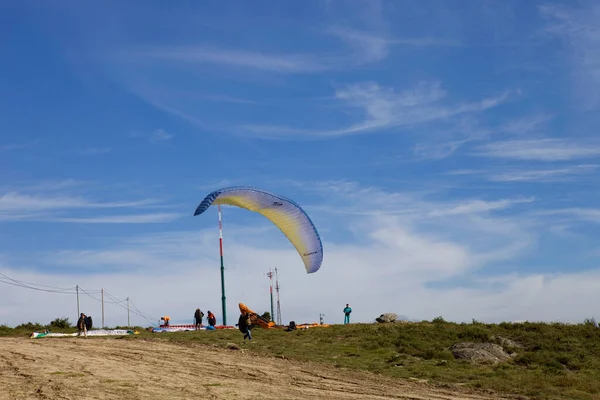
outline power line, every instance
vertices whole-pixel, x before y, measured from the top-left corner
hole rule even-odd
[[[90,289],[86,290],[77,285],[76,287],[67,288],[63,288],[45,285],[26,282],[11,278],[7,275],[1,272],[0,273],[0,282],[18,287],[44,292],[77,295],[80,290],[89,297],[103,304],[115,304],[130,311],[129,306],[125,306],[121,303],[127,302],[133,306],[134,310],[130,310],[134,314],[140,316],[153,324],[158,319],[156,318],[149,317],[138,309],[129,298],[121,300],[110,294],[105,291],[103,293],[113,301],[106,302],[91,294],[94,293],[101,293],[102,289],[98,290],[94,289]],[[78,302],[78,308],[79,306],[79,300]]]
[[[25,282],[13,279],[4,274],[0,272],[0,282],[8,284],[19,287],[26,288],[34,290],[54,293],[71,294],[75,294],[75,287],[69,288],[61,288],[49,286],[30,283]],[[34,287],[36,286],[42,286],[40,287]]]

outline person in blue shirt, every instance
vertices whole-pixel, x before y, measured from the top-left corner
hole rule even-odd
[[[346,324],[350,323],[350,315],[352,311],[352,310],[349,305],[350,304],[346,304],[346,306],[343,311],[345,315],[344,320],[344,324]]]

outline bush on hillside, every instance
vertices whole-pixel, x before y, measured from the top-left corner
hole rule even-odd
[[[63,317],[65,318],[57,318],[51,322],[50,322],[49,326],[53,328],[57,328],[61,329],[70,328],[71,326],[71,322],[70,324],[69,318]]]
[[[21,324],[15,327],[15,329],[21,330],[34,331],[40,331],[45,329],[46,328],[42,325],[38,323],[26,322],[28,323]]]

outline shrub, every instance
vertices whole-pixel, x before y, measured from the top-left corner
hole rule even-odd
[[[55,328],[65,329],[66,328],[70,328],[71,326],[69,319],[69,318],[64,317],[62,318],[57,318],[51,322],[50,322],[49,326]]]
[[[44,326],[38,323],[27,322],[27,323],[19,325],[14,329],[22,330],[33,331],[37,331],[44,330]]]
[[[270,312],[267,311],[265,312],[260,316],[264,319],[269,322],[271,321],[271,316]]]

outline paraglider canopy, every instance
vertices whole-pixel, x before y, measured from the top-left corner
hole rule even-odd
[[[256,188],[240,186],[219,189],[207,195],[195,210],[194,217],[201,214],[214,204],[223,204],[235,206],[259,213],[267,218],[278,227],[294,246],[303,260],[307,273],[314,273],[321,267],[323,256],[322,242],[316,228],[307,213],[295,202],[287,198]]]

